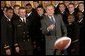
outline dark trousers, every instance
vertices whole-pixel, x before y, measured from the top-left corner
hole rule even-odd
[[[68,54],[71,55],[80,55],[80,42],[74,42],[76,43],[72,43],[70,46],[67,50],[68,50]]]
[[[20,55],[33,55],[33,48],[31,42],[31,40],[22,40],[24,41],[20,41],[19,44],[21,51],[20,50]]]

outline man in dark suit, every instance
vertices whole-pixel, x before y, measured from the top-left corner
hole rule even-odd
[[[83,37],[84,39],[84,16],[82,12],[78,12],[77,16],[78,18],[77,23],[79,27],[78,26],[79,30],[79,38],[80,36],[79,41],[81,43],[80,47],[83,49],[79,49],[83,51],[85,50],[85,49],[81,47],[84,47],[84,43],[82,42],[84,42]],[[82,51],[80,54],[83,53]]]
[[[79,11],[83,13],[84,16],[84,2],[80,2],[78,6]]]
[[[85,54],[84,51],[85,53],[85,45],[84,40],[85,42],[84,38],[85,34],[83,33],[85,32],[84,23],[85,20],[84,19],[84,2],[80,2],[79,4],[79,8],[78,6],[80,12],[82,12],[83,13],[83,18],[79,18],[82,19],[78,21],[80,21],[79,24],[81,26],[80,29],[80,44],[81,42],[80,47],[80,54],[83,55]],[[82,15],[78,16],[81,17]]]
[[[19,14],[18,14],[20,6],[18,5],[14,5],[13,9],[14,7],[13,11],[14,9],[13,18],[12,16],[13,19],[11,20],[16,20],[17,19]]]
[[[1,20],[1,55],[13,55],[13,51],[12,53],[13,49],[13,45],[14,43],[13,42],[13,37],[14,39],[13,35],[14,37],[13,33],[14,35],[13,30],[13,25],[11,20],[13,15],[13,9],[9,7],[7,7],[5,13],[4,11],[4,15]]]
[[[72,15],[69,15],[67,20],[68,22],[67,26],[66,24],[67,28],[67,34],[68,32],[67,36],[71,38],[72,41],[70,42],[72,42],[70,46],[67,50],[68,50],[68,54],[71,55],[79,55],[79,49],[80,51],[79,46],[80,46],[79,43],[80,45],[79,40],[80,40],[79,37],[79,24],[78,26],[77,22],[75,22],[74,18],[76,18]]]
[[[75,21],[77,21],[77,15],[76,17],[77,13],[75,10],[74,4],[73,3],[69,3],[68,7],[68,11],[67,16],[69,15],[73,15],[75,17]]]
[[[43,18],[44,14],[44,10],[42,6],[38,6],[36,9],[36,10],[38,14],[37,22],[38,28],[37,32],[38,34],[36,40],[36,45],[37,43],[36,47],[37,51],[36,54],[39,55],[45,55],[45,39],[43,33],[42,35],[41,25],[41,21]]]
[[[59,3],[59,14],[63,15],[62,16],[62,18],[65,24],[67,24],[67,14],[66,7],[64,3]]]
[[[40,34],[40,24],[37,12],[33,10],[35,9],[32,8],[32,6],[29,2],[28,4],[26,4],[27,15],[27,19],[28,19],[30,25],[29,26],[29,32],[30,36],[32,39],[33,49],[34,51],[33,52],[35,56],[38,52],[37,51],[37,43],[36,43],[39,39],[41,37]]]
[[[54,7],[52,5],[48,5],[46,8],[47,16],[43,16],[45,17],[41,20],[41,28],[42,26],[41,30],[42,28],[42,32],[45,36],[46,44],[46,55],[54,55],[54,50],[55,50],[53,46],[54,46],[55,41],[59,38],[63,36],[66,36],[67,35],[67,31],[62,19],[61,15],[54,15]],[[57,50],[56,54],[58,55],[59,54],[61,53],[57,53],[61,51]],[[63,35],[62,33],[63,31]]]
[[[16,18],[17,19],[13,21],[14,25],[15,30],[14,28],[15,32],[14,30],[15,33],[15,37],[14,35],[15,39],[14,40],[15,44],[14,44],[16,48],[15,47],[16,52],[20,54],[21,55],[33,55],[33,51],[31,41],[31,39],[29,35],[29,31],[28,28],[29,30],[28,26],[29,28],[28,21],[26,18],[26,9],[24,7],[20,7],[19,10],[19,16],[20,17]]]

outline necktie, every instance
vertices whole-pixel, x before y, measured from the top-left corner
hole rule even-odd
[[[27,23],[26,22],[26,19],[24,18],[23,17],[23,22]]]
[[[54,21],[53,17],[51,17],[51,20],[54,25],[55,23],[55,19]]]

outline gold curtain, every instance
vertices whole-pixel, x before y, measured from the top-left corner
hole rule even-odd
[[[16,3],[17,4],[24,7],[27,3],[30,3],[32,6],[33,8],[33,1],[15,1]],[[3,1],[6,2],[6,6],[11,6],[11,4],[10,3],[14,1]],[[46,4],[43,3],[46,1],[40,1],[38,2],[43,5],[44,8]],[[50,3],[54,5],[54,2],[56,1],[50,1]],[[59,1],[60,3],[64,1]],[[83,1],[78,1],[81,2],[85,2]],[[73,2],[72,0],[71,2]]]

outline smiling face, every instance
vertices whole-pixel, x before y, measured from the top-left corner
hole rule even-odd
[[[52,16],[54,13],[54,7],[52,6],[48,6],[46,9],[47,15]]]
[[[59,5],[59,9],[62,13],[65,9],[65,8],[64,4],[60,4],[62,5]]]
[[[70,4],[68,7],[69,12],[73,12],[74,10],[74,5]]]
[[[24,9],[19,9],[19,16],[23,18],[26,16],[26,10]]]
[[[37,8],[37,13],[40,15],[42,15],[44,12],[43,8]]]
[[[32,6],[28,5],[27,7],[26,5],[26,9],[27,13],[30,13],[32,10]]]
[[[19,10],[20,6],[19,8],[18,6],[14,8],[14,13],[18,15]]]
[[[84,4],[79,4],[79,7],[78,7],[80,11],[83,11],[84,9]]]
[[[74,17],[71,15],[69,15],[67,21],[69,22],[67,23],[72,23],[74,21]]]
[[[14,10],[10,9],[6,11],[5,14],[7,17],[11,19],[13,15],[13,11]]]

